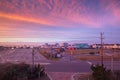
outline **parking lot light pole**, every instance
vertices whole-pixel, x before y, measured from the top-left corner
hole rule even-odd
[[[35,51],[33,47],[32,54],[32,66],[34,66],[34,55]]]
[[[113,73],[113,57],[114,55],[112,53],[111,58],[111,70]]]

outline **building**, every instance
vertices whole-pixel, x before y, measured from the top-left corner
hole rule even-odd
[[[70,45],[67,43],[61,43],[60,46],[64,48],[66,48]]]
[[[0,51],[5,49],[4,48],[3,46],[0,46]]]
[[[72,45],[77,49],[82,49],[91,48],[89,47],[91,46],[86,43],[77,43]]]
[[[108,49],[120,49],[120,44],[103,44],[103,48]],[[101,48],[101,44],[93,44],[92,47],[95,48]]]

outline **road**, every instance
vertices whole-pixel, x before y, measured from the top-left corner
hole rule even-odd
[[[86,61],[82,61],[80,62],[68,62],[62,63],[64,62],[58,62],[52,63],[49,65],[47,65],[45,66],[47,71],[50,72],[90,72],[90,65],[85,62]]]

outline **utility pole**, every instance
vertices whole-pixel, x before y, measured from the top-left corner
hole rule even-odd
[[[101,64],[103,67],[103,41],[104,37],[103,39],[103,33],[101,31],[100,35],[101,43]]]

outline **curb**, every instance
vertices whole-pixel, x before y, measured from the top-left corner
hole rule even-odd
[[[54,80],[55,79],[51,77],[48,71],[47,73],[46,73],[50,80]],[[76,73],[73,73],[70,77],[70,79],[68,80],[74,80],[73,76],[79,73],[74,74]],[[64,80],[65,80],[65,79],[64,78]]]
[[[48,73],[49,72],[46,73],[50,80],[54,80],[52,78]]]
[[[71,77],[71,80],[74,80],[74,76],[80,72],[76,72],[78,73],[74,73]]]
[[[78,73],[74,73],[71,77],[71,80],[74,80],[74,76],[77,74],[86,74],[88,73],[84,73],[76,72]]]

